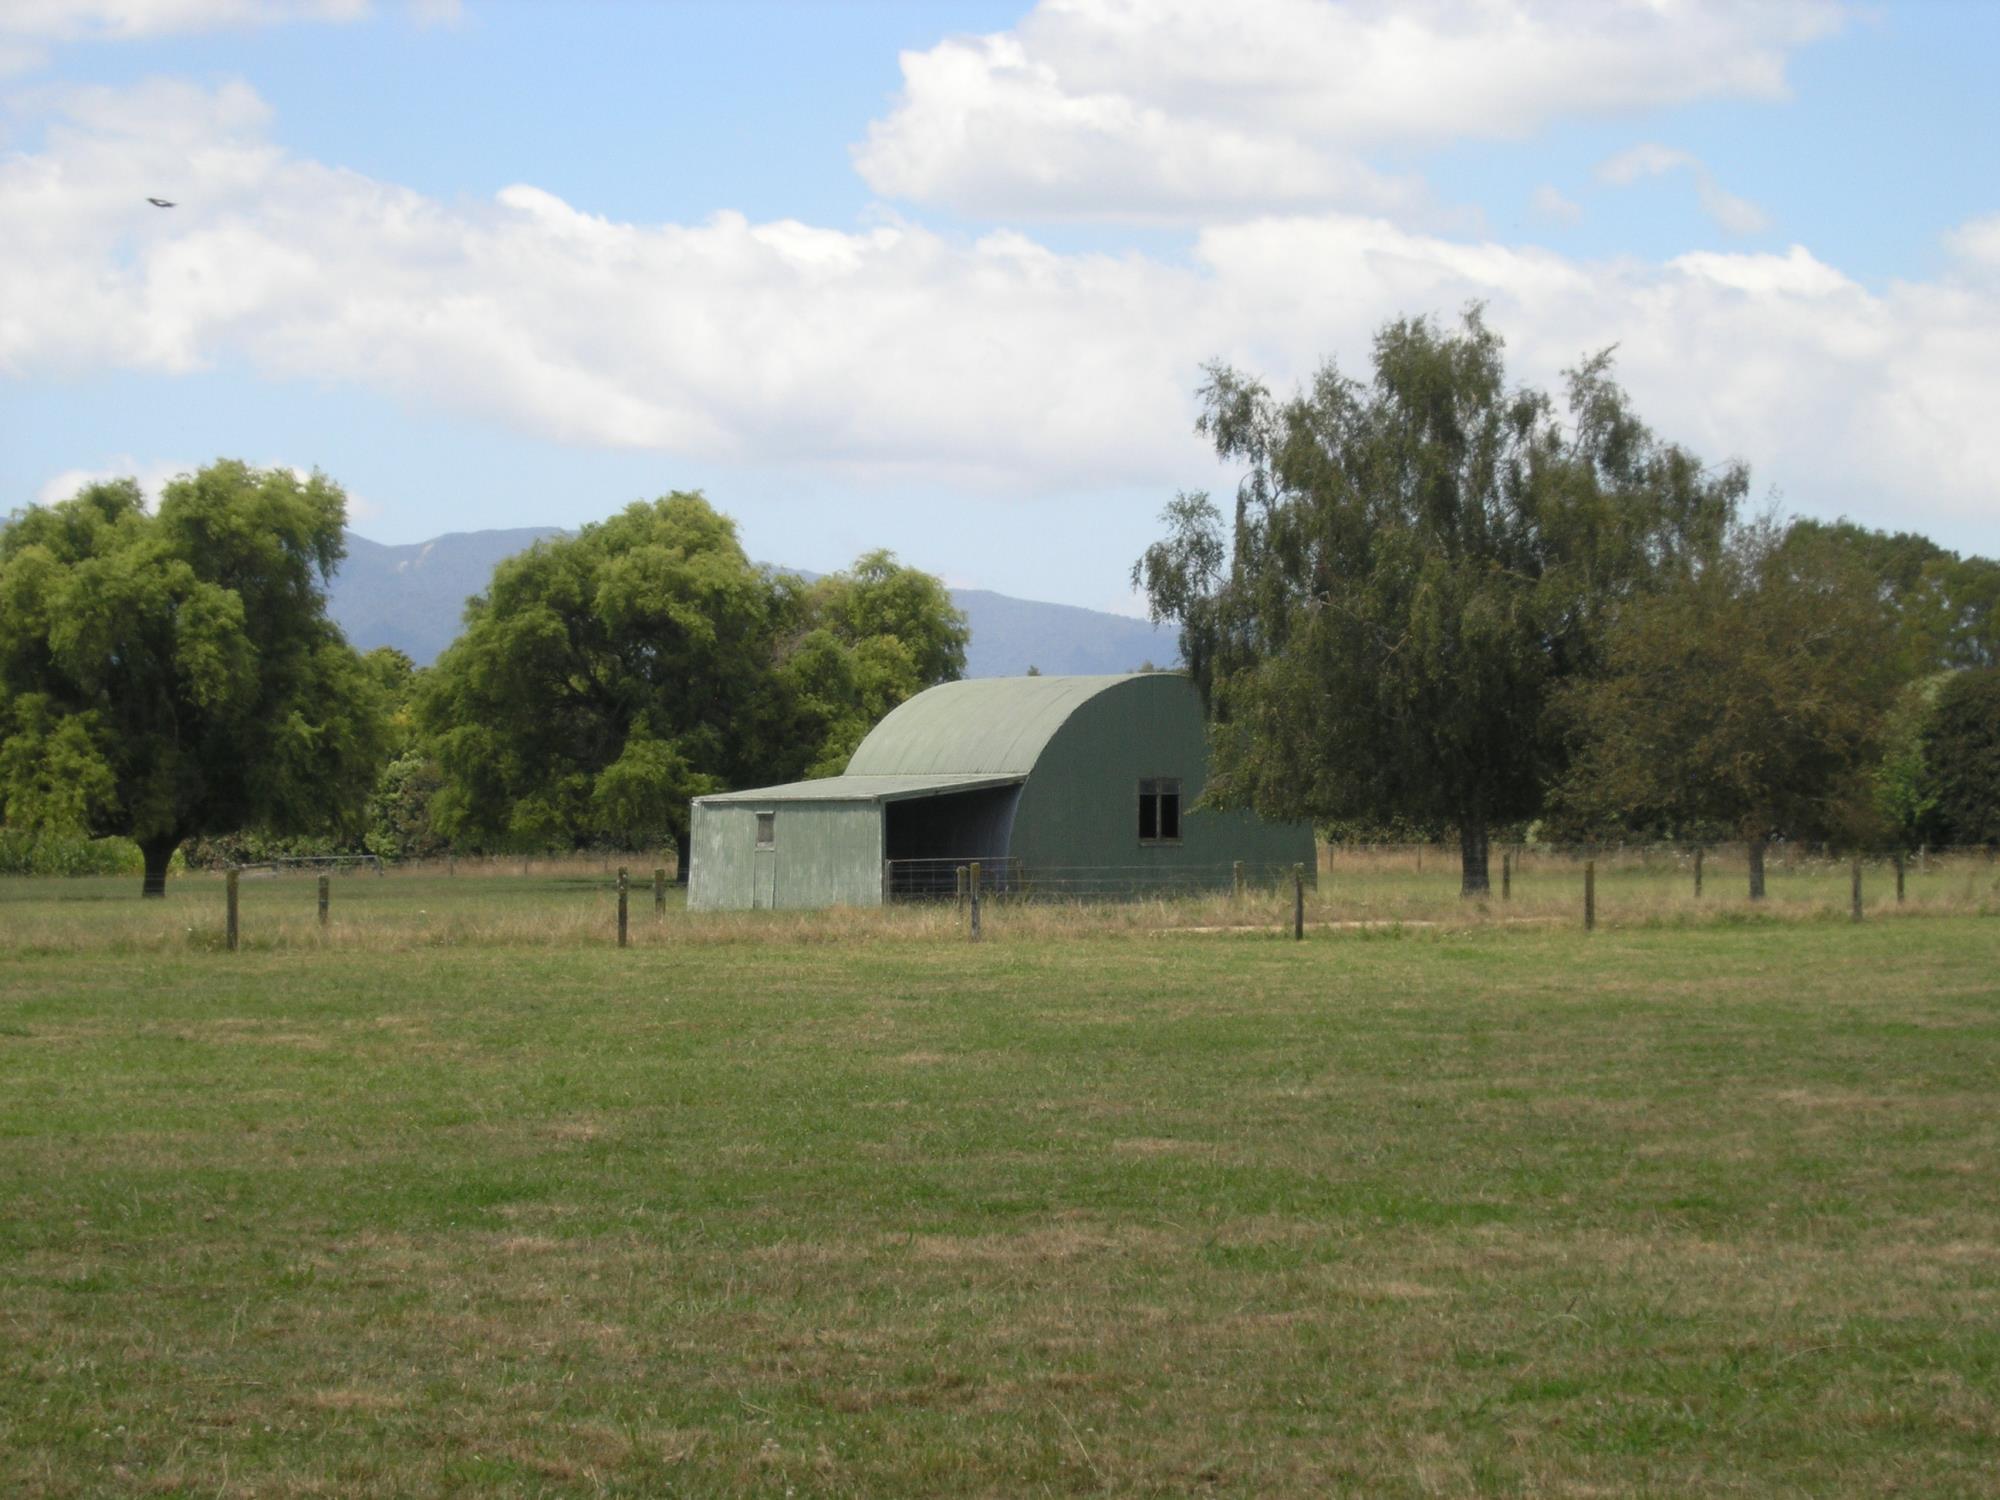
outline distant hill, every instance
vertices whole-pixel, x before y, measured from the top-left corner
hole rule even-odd
[[[555,527],[448,533],[422,543],[389,547],[347,532],[347,557],[329,588],[329,613],[357,649],[365,651],[382,645],[400,649],[420,665],[428,665],[458,633],[465,600],[485,590],[495,564],[545,537],[560,534]]]
[[[967,676],[976,677],[1019,675],[1032,665],[1045,674],[1098,674],[1128,672],[1148,663],[1164,667],[1176,664],[1179,658],[1176,634],[1139,619],[1069,605],[1022,600],[986,590],[952,590],[953,601],[966,615],[972,632],[967,653]]]
[[[401,649],[420,665],[428,665],[458,633],[465,599],[486,589],[494,564],[543,538],[561,534],[557,527],[448,533],[426,542],[391,547],[348,533],[348,556],[329,588],[329,612],[359,650],[386,645]],[[1148,662],[1167,667],[1179,659],[1174,633],[1133,618],[1066,605],[1027,601],[983,590],[953,590],[953,599],[969,621],[968,676],[1018,675],[1032,665],[1051,675],[1126,672]]]

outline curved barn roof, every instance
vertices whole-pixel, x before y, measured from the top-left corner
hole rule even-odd
[[[963,680],[933,687],[897,707],[870,732],[853,754],[844,775],[963,775],[1026,776],[1054,734],[1088,700],[1141,674],[1097,676],[1036,676]]]

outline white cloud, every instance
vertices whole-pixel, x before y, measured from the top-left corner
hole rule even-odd
[[[1516,0],[1150,0],[1046,0],[1011,32],[957,39],[902,56],[903,92],[891,114],[873,125],[854,157],[868,183],[885,196],[945,204],[974,215],[1215,219],[1252,211],[1341,206],[1432,215],[1419,182],[1369,167],[1364,153],[1383,146],[1527,136],[1559,117],[1626,114],[1707,97],[1783,98],[1788,53],[1838,28],[1843,10],[1832,0],[1558,0],[1533,6]]]
[[[700,224],[632,225],[588,214],[525,184],[486,204],[451,203],[283,153],[264,139],[262,105],[248,91],[153,84],[133,96],[83,94],[40,151],[0,159],[0,378],[31,379],[108,367],[172,373],[229,361],[276,380],[347,383],[570,443],[637,448],[854,480],[900,477],[1021,494],[1202,483],[1208,461],[1190,429],[1199,362],[1220,354],[1287,387],[1331,352],[1357,370],[1385,318],[1485,301],[1523,379],[1547,384],[1584,353],[1617,343],[1620,372],[1649,420],[1710,458],[1743,456],[1794,505],[1920,525],[1990,519],[2000,385],[2000,283],[1977,258],[2000,248],[1994,220],[1973,221],[1952,242],[1963,258],[1938,279],[1867,289],[1799,246],[1777,255],[1694,253],[1662,263],[1578,260],[1543,249],[1413,232],[1378,218],[1332,213],[1274,215],[1202,229],[1185,264],[1136,255],[1061,254],[1013,231],[965,241],[892,220],[857,233],[722,214]],[[142,200],[173,173],[181,208],[159,213]]]
[[[91,484],[117,479],[136,478],[149,510],[158,510],[165,486],[174,479],[193,474],[200,465],[176,460],[140,460],[127,453],[108,458],[96,466],[65,469],[50,477],[37,489],[36,504],[51,505],[70,498]],[[348,525],[380,519],[385,513],[382,506],[349,490],[346,491]],[[253,465],[262,468],[286,468],[303,483],[312,471],[298,465],[270,463]]]
[[[347,23],[373,14],[372,0],[0,0],[0,80],[47,66],[52,45],[146,41],[177,34],[301,23]],[[411,19],[418,25],[450,23],[461,15],[460,0],[402,0]]]
[[[0,80],[47,67],[52,45],[143,41],[180,33],[304,22],[350,22],[371,14],[371,0],[0,0]],[[460,0],[406,0],[413,18],[420,24],[457,19]]]
[[[2000,212],[1968,221],[1947,237],[1947,248],[1968,266],[1991,271],[2000,271]]]
[[[1691,175],[1703,211],[1724,231],[1738,235],[1758,234],[1769,227],[1769,218],[1757,204],[1723,190],[1703,162],[1688,152],[1652,143],[1642,143],[1619,153],[1600,164],[1597,173],[1599,180],[1614,186],[1628,186],[1643,179],[1684,171]]]
[[[369,13],[369,0],[11,0],[0,14],[0,35],[56,42],[133,40],[176,33],[297,21],[347,21]]]
[[[1583,209],[1550,184],[1542,184],[1536,188],[1531,198],[1531,208],[1537,217],[1549,222],[1565,226],[1576,225],[1583,218]]]
[[[50,477],[37,491],[36,502],[47,506],[70,498],[89,485],[115,479],[134,478],[139,484],[149,509],[157,509],[165,484],[196,469],[197,465],[169,460],[140,461],[128,454],[111,457],[93,467],[68,469]]]

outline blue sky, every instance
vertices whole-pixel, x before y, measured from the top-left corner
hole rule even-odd
[[[48,0],[0,18],[0,259],[0,480],[10,505],[54,497],[98,472],[161,478],[220,454],[322,468],[349,488],[359,532],[389,542],[478,527],[588,522],[637,497],[696,486],[737,519],[754,556],[824,570],[880,545],[961,585],[1129,610],[1126,574],[1174,489],[1231,485],[1190,432],[1200,361],[1221,355],[1287,387],[1329,356],[1356,370],[1383,319],[1485,301],[1522,378],[1540,383],[1607,343],[1647,419],[1710,458],[1740,457],[1786,509],[1925,531],[1953,548],[1999,554],[2000,175],[1986,61],[2000,53],[2000,8],[1974,4],[1598,3],[1051,0],[1048,4],[362,4],[357,0]]]

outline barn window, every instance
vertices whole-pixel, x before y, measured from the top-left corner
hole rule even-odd
[[[756,816],[756,848],[775,848],[775,812],[758,812]]]
[[[1181,783],[1177,778],[1141,779],[1139,786],[1139,838],[1141,843],[1179,842],[1181,837],[1180,818]]]

